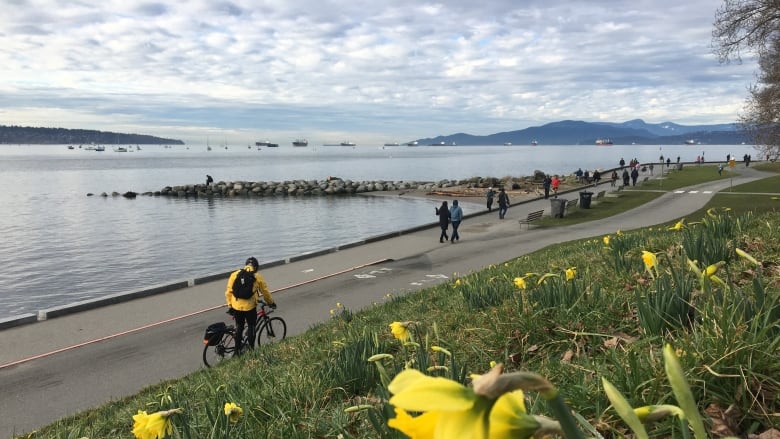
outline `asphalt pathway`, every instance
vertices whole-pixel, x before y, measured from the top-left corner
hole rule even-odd
[[[143,388],[167,379],[178,378],[203,367],[201,360],[203,331],[208,324],[226,320],[224,301],[225,279],[167,293],[3,330],[0,347],[0,437],[10,437],[31,431],[83,410],[134,394]],[[630,211],[601,220],[557,228],[522,227],[517,221],[531,212],[542,209],[549,215],[551,202],[541,199],[511,206],[505,220],[499,220],[497,211],[466,217],[460,228],[461,242],[439,244],[439,229],[434,223],[430,228],[262,270],[279,306],[277,313],[288,322],[288,337],[302,333],[312,325],[330,319],[330,311],[339,303],[354,311],[384,300],[386,294],[402,295],[451,279],[454,273],[466,274],[560,242],[608,234],[673,221],[704,206],[714,193],[739,184],[773,175],[738,167],[734,177],[666,193],[655,200]],[[591,191],[611,190],[607,181]],[[245,255],[238,255],[237,265],[244,261]],[[571,198],[579,195],[575,192],[560,198]]]

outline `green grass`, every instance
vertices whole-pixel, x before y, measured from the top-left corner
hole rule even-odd
[[[206,370],[148,388],[138,394],[74,416],[25,437],[36,438],[131,438],[132,417],[139,410],[153,411],[183,408],[183,413],[172,417],[177,437],[400,438],[405,436],[384,426],[392,411],[379,369],[366,361],[372,354],[393,354],[381,364],[390,378],[408,365],[467,384],[469,373],[486,373],[492,360],[504,364],[507,371],[527,370],[541,374],[555,384],[571,408],[607,438],[629,434],[604,394],[599,378],[607,377],[633,406],[676,403],[664,371],[661,350],[666,342],[676,348],[699,408],[733,409],[734,436],[780,428],[780,370],[780,340],[780,243],[777,239],[780,212],[748,210],[752,196],[717,195],[711,205],[718,213],[711,216],[703,211],[690,217],[689,226],[677,232],[660,226],[611,236],[608,247],[600,237],[556,245],[403,297],[388,296],[385,301],[361,312],[339,309],[331,320],[314,326],[305,333]],[[727,285],[722,286],[691,272],[686,256],[699,261],[721,256],[726,264],[716,273]],[[408,320],[415,345],[398,343],[389,332],[388,323]],[[683,436],[678,423],[666,421],[648,428],[653,437]],[[527,392],[527,409],[534,414],[551,416],[546,403],[535,392]],[[229,424],[221,409],[227,401],[242,406],[245,414],[236,425]],[[640,257],[643,249],[658,255],[658,274],[651,278]],[[614,202],[624,209],[651,192],[627,191]],[[558,275],[538,285],[539,276],[528,276],[527,290],[519,290],[512,281],[529,273]],[[744,250],[763,263],[759,268],[733,254],[736,247]],[[690,182],[684,170],[664,181],[670,189],[678,177]],[[570,282],[561,277],[569,267],[576,267],[577,275]],[[434,345],[446,348],[453,357],[431,349]],[[360,405],[364,410],[346,413],[343,409]],[[596,214],[601,205],[587,212]]]

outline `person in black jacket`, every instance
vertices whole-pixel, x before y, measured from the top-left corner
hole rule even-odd
[[[436,215],[438,215],[441,229],[440,242],[441,244],[449,239],[447,232],[449,226],[450,214],[447,201],[443,201],[440,207],[435,209]]]

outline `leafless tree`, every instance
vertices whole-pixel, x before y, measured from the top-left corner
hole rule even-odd
[[[762,158],[767,157],[777,159],[780,154],[780,0],[726,0],[717,12],[713,33],[713,50],[721,62],[741,61],[743,53],[754,53],[758,56],[759,70],[756,83],[751,86],[744,111],[740,118],[741,125],[754,141]]]

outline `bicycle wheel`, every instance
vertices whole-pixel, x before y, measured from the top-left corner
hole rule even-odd
[[[208,367],[214,366],[226,358],[232,356],[235,351],[235,340],[233,334],[229,332],[225,332],[219,344],[213,346],[205,345],[203,352],[203,362]]]
[[[281,341],[286,337],[286,322],[280,317],[274,317],[268,319],[260,325],[257,333],[256,342],[258,346],[261,344],[269,344]]]

